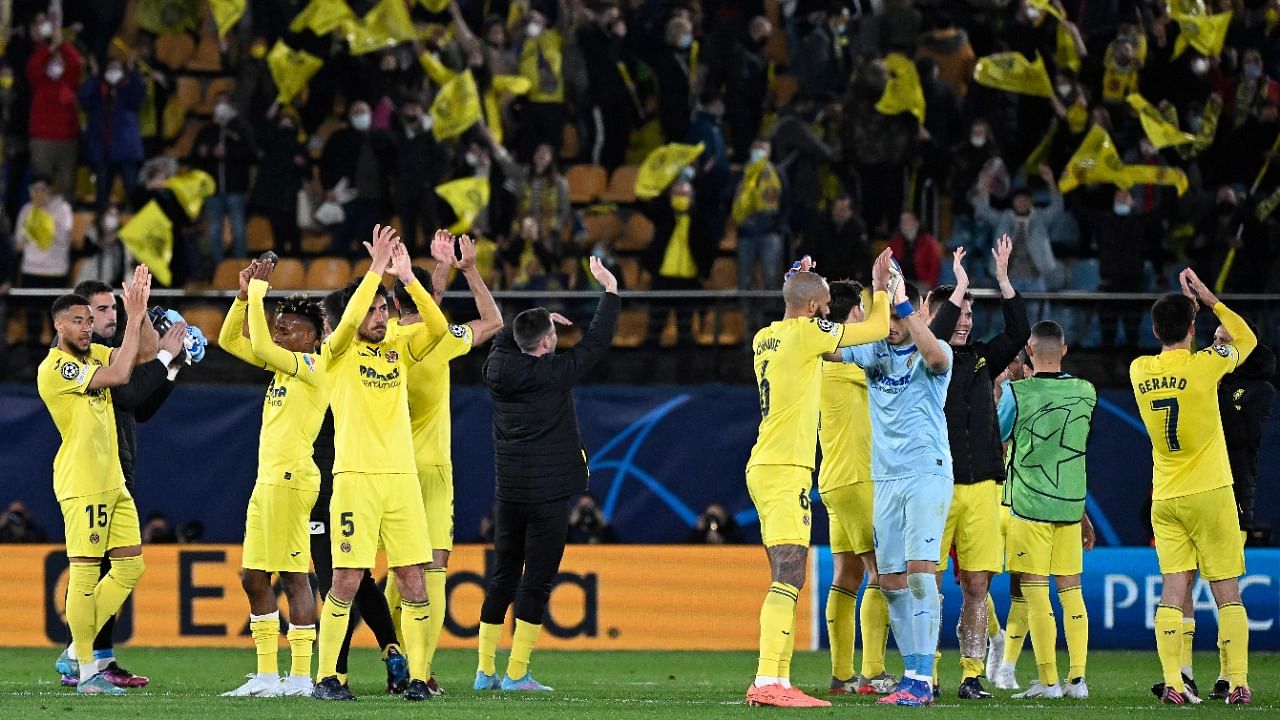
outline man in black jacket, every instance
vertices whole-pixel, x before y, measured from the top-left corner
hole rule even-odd
[[[397,149],[389,131],[371,128],[371,110],[368,102],[357,100],[351,104],[348,116],[348,126],[335,131],[326,141],[319,163],[320,177],[326,201],[341,203],[345,219],[332,232],[330,255],[347,256],[354,252],[360,254],[360,246],[351,242],[374,224],[390,203],[394,189],[391,184],[397,169]],[[353,194],[348,197],[338,197],[339,182],[345,179],[345,190]]]
[[[568,530],[568,499],[587,490],[588,470],[573,403],[572,387],[602,359],[612,341],[620,304],[616,279],[597,257],[590,258],[590,272],[605,290],[588,331],[571,351],[556,356],[556,324],[570,324],[561,316],[538,307],[518,314],[511,327],[498,333],[483,369],[483,380],[490,390],[493,404],[496,477],[495,530],[495,564],[481,611],[479,637],[479,664],[474,689],[536,692],[552,690],[534,680],[529,669],[530,657],[540,630],[553,580],[558,573]],[[506,614],[514,599],[516,624],[510,660],[505,675],[499,680],[494,659]]]
[[[149,420],[171,393],[181,362],[186,323],[174,323],[162,338],[158,335],[150,322],[143,322],[138,362],[127,384],[112,389],[120,462],[127,489],[135,497],[134,472],[137,449],[136,423]],[[93,342],[113,347],[118,346],[117,330],[118,324],[116,298],[111,287],[99,281],[85,281],[75,287],[74,292],[89,300],[93,325]],[[124,688],[143,687],[149,683],[149,678],[133,674],[115,661],[113,635],[115,620],[114,616],[107,620],[94,641],[94,660],[99,661],[103,677],[116,686]],[[62,684],[70,686],[77,684],[79,675],[63,673]],[[110,570],[110,562],[104,558],[101,574],[105,577]]]
[[[1241,530],[1246,533],[1250,530],[1253,520],[1255,488],[1258,477],[1258,456],[1263,433],[1274,407],[1276,390],[1271,381],[1276,371],[1276,356],[1268,347],[1259,344],[1244,362],[1233,372],[1223,377],[1218,388],[1220,411],[1232,474]],[[1225,328],[1219,325],[1214,336],[1214,346],[1230,344],[1233,340]]]
[[[992,575],[1003,570],[1003,544],[1000,532],[1000,485],[1005,478],[1002,448],[993,396],[993,381],[1016,356],[1031,336],[1025,306],[1009,281],[1008,268],[1013,243],[1007,235],[998,240],[994,249],[995,275],[1002,296],[1003,331],[985,342],[971,342],[972,320],[972,297],[968,292],[968,278],[962,262],[965,252],[962,248],[955,251],[953,265],[957,281],[955,287],[941,286],[931,291],[927,299],[929,324],[936,337],[947,338],[954,352],[953,372],[945,407],[953,464],[955,490],[941,544],[939,573],[945,571],[952,542],[956,545],[959,579],[964,598],[958,633],[961,654],[962,682],[957,696],[962,699],[988,699],[993,696],[982,687],[979,678],[984,672],[983,650],[987,650],[988,609],[986,599]],[[989,659],[1003,653],[1003,642],[998,634],[993,639]]]

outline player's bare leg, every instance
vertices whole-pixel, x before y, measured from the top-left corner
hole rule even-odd
[[[772,583],[761,610],[760,656],[757,676],[747,693],[747,704],[787,707],[830,707],[829,702],[810,697],[791,685],[788,676],[794,640],[796,604],[807,573],[807,546],[788,544],[766,547],[770,566]]]
[[[991,573],[987,571],[972,571],[961,569],[958,575],[963,598],[960,620],[957,629],[963,678],[958,695],[961,699],[989,699],[994,697],[982,687],[978,678],[983,672],[983,660],[986,654],[988,621],[987,596],[990,587]]]

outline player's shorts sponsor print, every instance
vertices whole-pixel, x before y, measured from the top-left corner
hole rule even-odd
[[[334,478],[329,524],[334,568],[373,568],[379,546],[385,548],[387,561],[390,568],[427,563],[432,558],[428,527],[418,476],[411,474],[381,474],[339,473]]]

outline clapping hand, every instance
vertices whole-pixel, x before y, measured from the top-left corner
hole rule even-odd
[[[886,248],[876,259],[873,264],[872,275],[873,290],[888,290],[888,286],[890,278],[890,270],[892,262],[892,249]]]
[[[393,275],[402,281],[406,285],[411,284],[414,278],[412,264],[408,252],[403,243],[397,241],[393,246],[390,265],[390,270]]]
[[[397,231],[391,225],[375,225],[371,240],[363,243],[370,255],[371,261],[370,272],[380,275],[386,272],[391,261],[394,247],[399,241]]]
[[[590,270],[593,276],[604,288],[605,292],[617,294],[617,280],[613,273],[609,270],[599,258],[593,255],[590,259],[589,264]]]
[[[435,233],[430,248],[431,255],[437,262],[449,265],[456,265],[456,256],[454,246],[454,236],[446,230],[442,229],[438,229]]]
[[[460,258],[453,263],[457,268],[464,271],[475,267],[477,253],[475,241],[471,239],[468,235],[465,234],[458,238],[458,245],[460,253]]]
[[[125,283],[123,297],[125,310],[128,318],[137,318],[144,321],[149,298],[151,275],[148,268],[144,265],[138,265],[135,269],[132,281]]]
[[[964,247],[958,247],[953,252],[953,271],[956,280],[955,284],[956,288],[967,288],[969,284],[969,280],[966,269],[964,268],[963,261],[966,255],[966,251]]]
[[[1195,302],[1198,310],[1200,303],[1210,308],[1218,304],[1218,299],[1200,279],[1193,269],[1187,267],[1179,274],[1179,278],[1183,293]]]

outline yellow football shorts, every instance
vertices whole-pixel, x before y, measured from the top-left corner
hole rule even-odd
[[[863,554],[874,551],[873,522],[873,482],[858,482],[829,490],[821,495],[822,501],[827,510],[829,518],[830,548],[833,553],[847,553]]]
[[[996,573],[1002,572],[1004,555],[1002,524],[1001,487],[993,479],[971,484],[958,484],[954,486],[952,501],[945,526],[940,551],[939,572],[948,568],[950,547],[955,544],[959,568],[966,571],[986,571]]]
[[[1224,486],[1216,489],[1182,497],[1153,501],[1151,517],[1161,574],[1169,574],[1199,569],[1202,578],[1210,582],[1242,576],[1245,570],[1243,546],[1232,486]]]
[[[246,569],[274,572],[308,573],[311,567],[310,556],[309,516],[318,495],[317,491],[304,490],[288,486],[258,483],[254,487],[247,510],[241,566]]]
[[[141,545],[139,519],[134,501],[125,486],[117,489],[92,495],[66,499],[60,502],[64,522],[67,556],[71,558],[102,558],[111,549]]]
[[[442,465],[418,465],[418,474],[423,502],[428,526],[430,543],[432,551],[452,551],[454,528],[454,494],[452,464]]]
[[[1082,571],[1083,547],[1080,522],[1070,523],[1054,523],[1033,521],[1013,516],[1009,521],[1007,540],[1008,571],[1048,577],[1079,575]]]
[[[803,467],[788,465],[757,465],[747,468],[747,489],[759,516],[763,542],[766,547],[781,545],[801,545],[806,547],[810,544],[811,522],[809,493],[813,483],[812,470]]]
[[[330,510],[330,533],[334,568],[370,568],[374,566],[379,545],[385,548],[388,566],[394,568],[428,563],[431,558],[429,531],[418,478],[410,474],[368,474],[344,472],[335,475]]]

